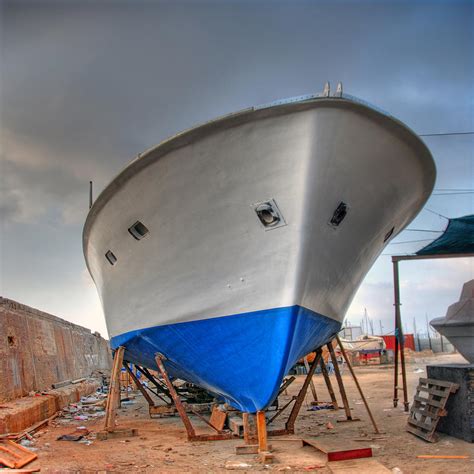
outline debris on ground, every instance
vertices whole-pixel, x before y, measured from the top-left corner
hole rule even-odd
[[[225,469],[230,470],[247,470],[252,468],[254,466],[251,464],[249,464],[245,462],[235,461],[227,461],[225,464]]]
[[[117,417],[118,428],[125,430],[140,427],[140,436],[108,440],[104,442],[96,441],[97,433],[103,429],[104,419],[99,416],[91,416],[100,413],[100,404],[104,404],[106,397],[100,390],[68,406],[59,417],[34,432],[30,431],[22,438],[30,443],[25,449],[37,449],[38,460],[31,463],[28,468],[41,465],[41,472],[94,472],[98,471],[131,472],[199,472],[218,473],[227,471],[254,472],[266,471],[335,473],[370,472],[399,474],[417,472],[445,472],[455,469],[457,474],[472,474],[472,454],[470,459],[416,458],[418,456],[468,455],[470,446],[466,442],[442,434],[438,446],[430,444],[404,431],[407,415],[402,406],[388,408],[393,396],[393,369],[378,367],[356,367],[360,383],[371,397],[371,407],[384,432],[383,436],[375,433],[363,406],[354,404],[359,400],[355,387],[347,383],[347,396],[352,406],[352,416],[361,418],[358,423],[333,424],[344,410],[337,413],[327,410],[301,412],[296,422],[299,438],[269,435],[268,441],[273,446],[275,457],[272,465],[261,464],[252,454],[235,460],[235,447],[242,442],[236,439],[214,442],[188,442],[180,417],[153,419],[148,416],[148,404],[141,394],[122,392],[122,396],[137,403],[130,406],[124,404]],[[351,461],[357,469],[342,471],[344,461],[337,461],[329,466],[325,452],[301,446],[301,438],[335,443],[346,449],[352,442],[358,447],[371,446],[377,457]],[[297,394],[305,377],[299,375],[286,394],[281,396],[281,407]],[[413,371],[414,365],[407,372],[409,396],[413,393],[418,383],[419,375]],[[210,427],[197,417],[191,414],[192,421],[199,433],[214,433]],[[272,429],[278,430],[284,428],[286,416],[275,419]],[[65,435],[83,436],[77,441],[57,441],[58,436]],[[325,387],[322,375],[314,375],[316,387]],[[438,360],[458,363],[454,356],[444,356]],[[308,390],[306,409],[310,406],[312,399]],[[87,420],[75,420],[74,416],[88,416]]]
[[[52,424],[53,426],[66,425],[79,421],[83,422],[92,419],[100,418],[105,416],[105,406],[107,395],[103,392],[101,387],[94,395],[90,396],[82,397],[80,401],[75,403],[72,403],[62,409],[55,420]]]
[[[311,411],[328,410],[334,410],[335,408],[333,404],[331,403],[319,403],[318,405],[314,405],[310,407],[307,411]]]
[[[62,436],[57,437],[57,441],[79,441],[81,440],[91,432],[84,427],[79,427],[72,433],[66,434],[60,435]]]

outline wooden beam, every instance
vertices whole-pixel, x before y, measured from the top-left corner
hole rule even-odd
[[[128,362],[124,362],[124,366],[131,377],[135,384],[142,394],[148,403],[151,408],[155,405],[152,399],[139,380],[128,365]]]
[[[326,385],[332,402],[335,409],[339,409],[338,404],[332,385],[325,362],[324,361],[323,357],[322,356],[320,361],[321,371],[325,380]],[[331,343],[327,345],[329,349],[329,346]]]
[[[380,434],[380,432],[373,416],[358,380],[349,359],[341,342],[338,335],[336,335],[336,339],[338,343],[340,349],[350,371],[355,383],[369,416],[374,428],[376,434]]]
[[[258,443],[258,449],[259,453],[268,451],[267,434],[266,426],[265,411],[257,411],[256,416],[257,427]]]
[[[346,416],[347,420],[353,420],[350,407],[341,374],[339,368],[337,358],[331,341],[327,346],[330,353],[339,389],[343,403]]]
[[[256,424],[255,415],[247,412],[242,413],[244,436],[244,443],[247,445],[253,445],[258,441],[257,430]]]
[[[310,380],[310,386],[312,393],[314,401],[317,402],[318,400],[318,398],[315,386],[312,377]],[[307,358],[307,356],[305,356],[304,359],[304,363],[307,373],[308,373],[310,369],[309,364]]]
[[[109,393],[107,399],[105,420],[104,427],[105,431],[110,431],[114,429],[116,425],[115,416],[116,418],[116,411],[120,404],[120,374],[124,356],[125,349],[123,346],[119,346],[115,351],[114,356],[109,387]]]
[[[285,426],[285,431],[289,434],[294,434],[294,425],[299,412],[304,401],[309,384],[321,357],[321,349],[316,354],[316,356],[310,367],[310,369],[306,377],[302,387],[296,399],[288,419]]]
[[[191,440],[196,437],[195,431],[183,405],[177,393],[175,388],[172,384],[169,378],[166,370],[163,363],[164,356],[159,353],[155,355],[155,359],[156,363],[166,385],[170,395],[171,396],[186,429],[188,439]]]

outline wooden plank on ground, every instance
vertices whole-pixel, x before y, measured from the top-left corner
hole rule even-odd
[[[368,458],[372,457],[372,448],[362,446],[348,442],[322,440],[316,439],[303,439],[303,446],[308,445],[326,454],[328,462],[339,461],[362,458]]]
[[[168,406],[170,405],[156,405],[154,406],[149,406],[149,414],[150,416],[159,415],[172,415],[178,412],[174,405]]]
[[[221,411],[217,405],[215,405],[212,410],[211,416],[209,422],[216,430],[221,431],[223,430],[227,416],[227,412]]]
[[[66,381],[62,381],[54,383],[51,385],[53,389],[56,389],[64,387],[68,385],[72,384],[72,380],[64,380]]]
[[[110,430],[105,430],[97,432],[97,439],[99,440],[116,439],[114,438],[131,437],[138,436],[138,429],[130,428],[122,428],[118,429]]]
[[[327,466],[333,474],[351,474],[355,473],[374,474],[384,474],[393,472],[375,459],[371,458],[372,459],[363,459],[349,460],[334,462],[329,462]]]
[[[424,378],[419,378],[419,382],[426,385],[430,385],[448,388],[449,389],[451,390],[452,386],[457,384],[455,384],[451,382],[441,380]]]

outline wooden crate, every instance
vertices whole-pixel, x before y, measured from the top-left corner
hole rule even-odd
[[[407,423],[407,431],[429,442],[438,442],[438,436],[435,431],[440,418],[447,415],[445,408],[449,395],[456,392],[460,385],[449,382],[434,379],[420,378]]]

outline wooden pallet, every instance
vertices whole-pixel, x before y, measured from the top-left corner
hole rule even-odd
[[[0,464],[13,469],[19,469],[23,467],[27,464],[34,460],[38,457],[37,455],[21,445],[14,442],[10,440],[0,442]]]
[[[440,418],[447,415],[445,408],[449,395],[456,392],[460,385],[449,382],[434,379],[420,378],[407,423],[407,431],[429,442],[438,442],[438,436],[435,431]]]

